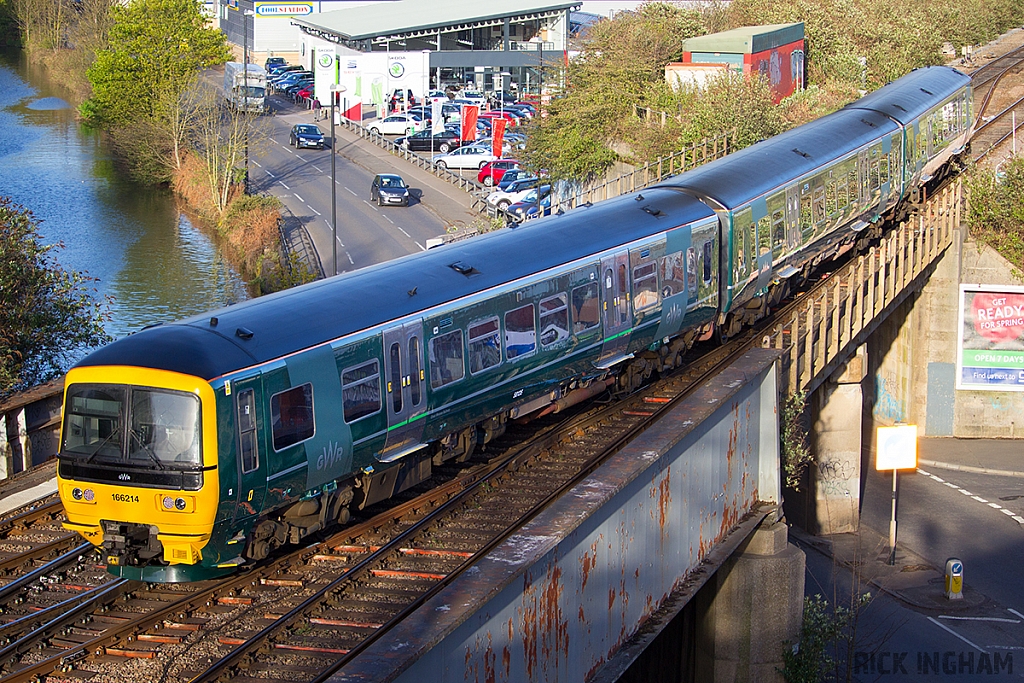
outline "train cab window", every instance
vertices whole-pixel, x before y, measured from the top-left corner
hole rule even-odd
[[[666,298],[683,291],[684,283],[689,276],[689,272],[684,268],[683,253],[678,251],[670,253],[659,259],[660,266],[661,290],[662,297]]]
[[[396,414],[401,413],[403,406],[403,387],[402,374],[401,351],[400,345],[397,341],[391,344],[388,352],[389,356],[387,366],[390,370],[390,375],[387,382],[387,392],[391,397],[392,406],[391,411]]]
[[[430,339],[430,365],[431,387],[435,389],[459,380],[463,378],[465,373],[463,354],[463,334],[460,329]]]
[[[258,466],[258,452],[256,436],[256,420],[254,394],[254,389],[246,389],[238,392],[236,400],[237,421],[239,436],[239,450],[242,472],[246,473],[256,470]]]
[[[409,339],[408,350],[409,371],[411,379],[410,392],[410,396],[413,406],[419,406],[421,402],[421,383],[422,379],[421,375],[420,360],[421,356],[419,346],[419,338],[415,336]]]
[[[310,438],[314,435],[313,391],[310,382],[271,396],[272,429],[274,450],[279,451]]]
[[[361,418],[378,412],[381,407],[381,401],[379,361],[375,359],[342,371],[343,412],[346,423],[351,423]]]
[[[201,465],[199,445],[199,400],[195,395],[182,392],[161,391],[136,387],[131,390],[131,409],[128,428],[127,456],[129,460],[138,460],[150,463],[157,461],[157,465],[173,463],[180,465]]]
[[[72,384],[67,391],[61,449],[61,455],[85,456],[97,459],[111,458],[118,459],[122,457],[123,417],[127,389],[122,386],[96,386]]]
[[[600,319],[599,286],[595,281],[572,289],[572,314],[573,334],[579,335],[598,327]]]
[[[658,304],[658,293],[657,270],[655,262],[648,262],[633,268],[634,309],[639,311],[651,308]]]
[[[500,334],[498,317],[494,317],[484,321],[470,325],[468,329],[469,347],[470,373],[475,374],[498,365],[501,361],[501,355],[499,339]]]
[[[547,347],[567,339],[569,335],[568,307],[566,294],[560,293],[540,301],[540,340],[542,347]]]
[[[510,360],[532,354],[536,348],[536,330],[534,310],[534,304],[529,304],[505,313],[505,349],[506,357]]]

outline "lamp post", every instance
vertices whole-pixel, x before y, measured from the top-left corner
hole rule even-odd
[[[336,192],[336,165],[335,108],[338,94],[346,90],[345,86],[333,82],[330,84],[331,114],[331,166],[332,210],[331,214],[332,234],[332,258],[334,275],[338,275],[337,260],[337,246],[338,242],[337,231]],[[337,74],[332,74],[333,81]]]
[[[242,14],[243,20],[243,83],[242,114],[244,122],[244,154],[245,160],[244,183],[244,194],[249,194],[250,190],[249,179],[249,121],[248,116],[249,112],[248,63],[248,17],[256,14],[251,10],[244,10]]]

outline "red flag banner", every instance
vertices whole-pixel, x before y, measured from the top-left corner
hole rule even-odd
[[[461,112],[461,138],[463,142],[476,141],[477,123],[479,107],[475,105],[463,105]]]
[[[503,137],[507,121],[503,118],[496,118],[492,120],[492,141],[493,145],[492,150],[493,155],[500,158],[502,157]]]

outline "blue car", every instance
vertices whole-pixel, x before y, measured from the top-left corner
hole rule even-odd
[[[297,124],[291,128],[290,139],[289,145],[298,148],[309,148],[324,149],[325,145],[325,139],[323,134],[317,126],[312,124]]]

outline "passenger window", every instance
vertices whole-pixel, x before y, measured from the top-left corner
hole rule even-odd
[[[419,406],[421,402],[421,381],[420,354],[418,337],[410,338],[408,347],[411,384],[411,398],[413,406]]]
[[[633,269],[634,303],[635,310],[639,311],[658,305],[658,289],[656,265],[653,261],[638,266]]]
[[[781,209],[774,212],[771,218],[772,227],[773,250],[778,250],[778,257],[784,252],[786,239],[785,232],[785,212]]]
[[[313,392],[311,384],[307,383],[272,396],[271,403],[273,444],[275,451],[280,451],[290,446],[311,438],[314,433]]]
[[[684,269],[683,256],[683,252],[673,252],[668,254],[660,259],[661,275],[661,292],[663,297],[668,297],[683,291],[684,282],[688,274]]]
[[[595,281],[572,289],[572,311],[573,333],[578,335],[598,327],[600,320],[599,286]]]
[[[713,265],[713,242],[710,240],[704,244],[703,251],[703,281],[705,285],[710,284],[712,279]]]
[[[804,193],[801,197],[800,220],[801,230],[805,232],[813,229],[813,222],[811,204],[812,206],[812,200],[809,188],[805,188]]]
[[[542,346],[546,347],[569,338],[567,297],[564,292],[540,301],[540,328],[541,332],[540,341]]]
[[[536,347],[536,333],[534,309],[534,304],[529,304],[505,313],[505,349],[506,357],[510,360],[533,353]]]
[[[501,362],[499,339],[499,327],[498,318],[494,317],[485,321],[471,325],[468,329],[470,365],[470,372],[474,374],[495,366]]]
[[[389,353],[389,358],[390,378],[388,379],[387,392],[391,396],[392,402],[392,411],[396,414],[401,412],[403,408],[402,393],[403,386],[401,371],[401,356],[399,343],[395,342],[390,346]]]
[[[814,208],[814,220],[815,224],[822,222],[825,217],[824,208],[824,188],[819,187],[814,190],[814,198],[813,202]]]
[[[258,466],[258,452],[256,436],[256,420],[254,396],[254,390],[248,388],[238,393],[236,401],[237,407],[237,418],[240,441],[240,453],[243,474],[256,470]]]
[[[351,423],[361,418],[379,411],[381,406],[379,363],[376,359],[342,371],[342,385],[344,418],[346,423]]]
[[[838,212],[837,186],[835,181],[830,181],[826,186],[826,215],[831,216]]]
[[[438,388],[463,378],[465,372],[463,356],[463,337],[461,329],[438,336],[430,340],[430,362],[431,388]]]

